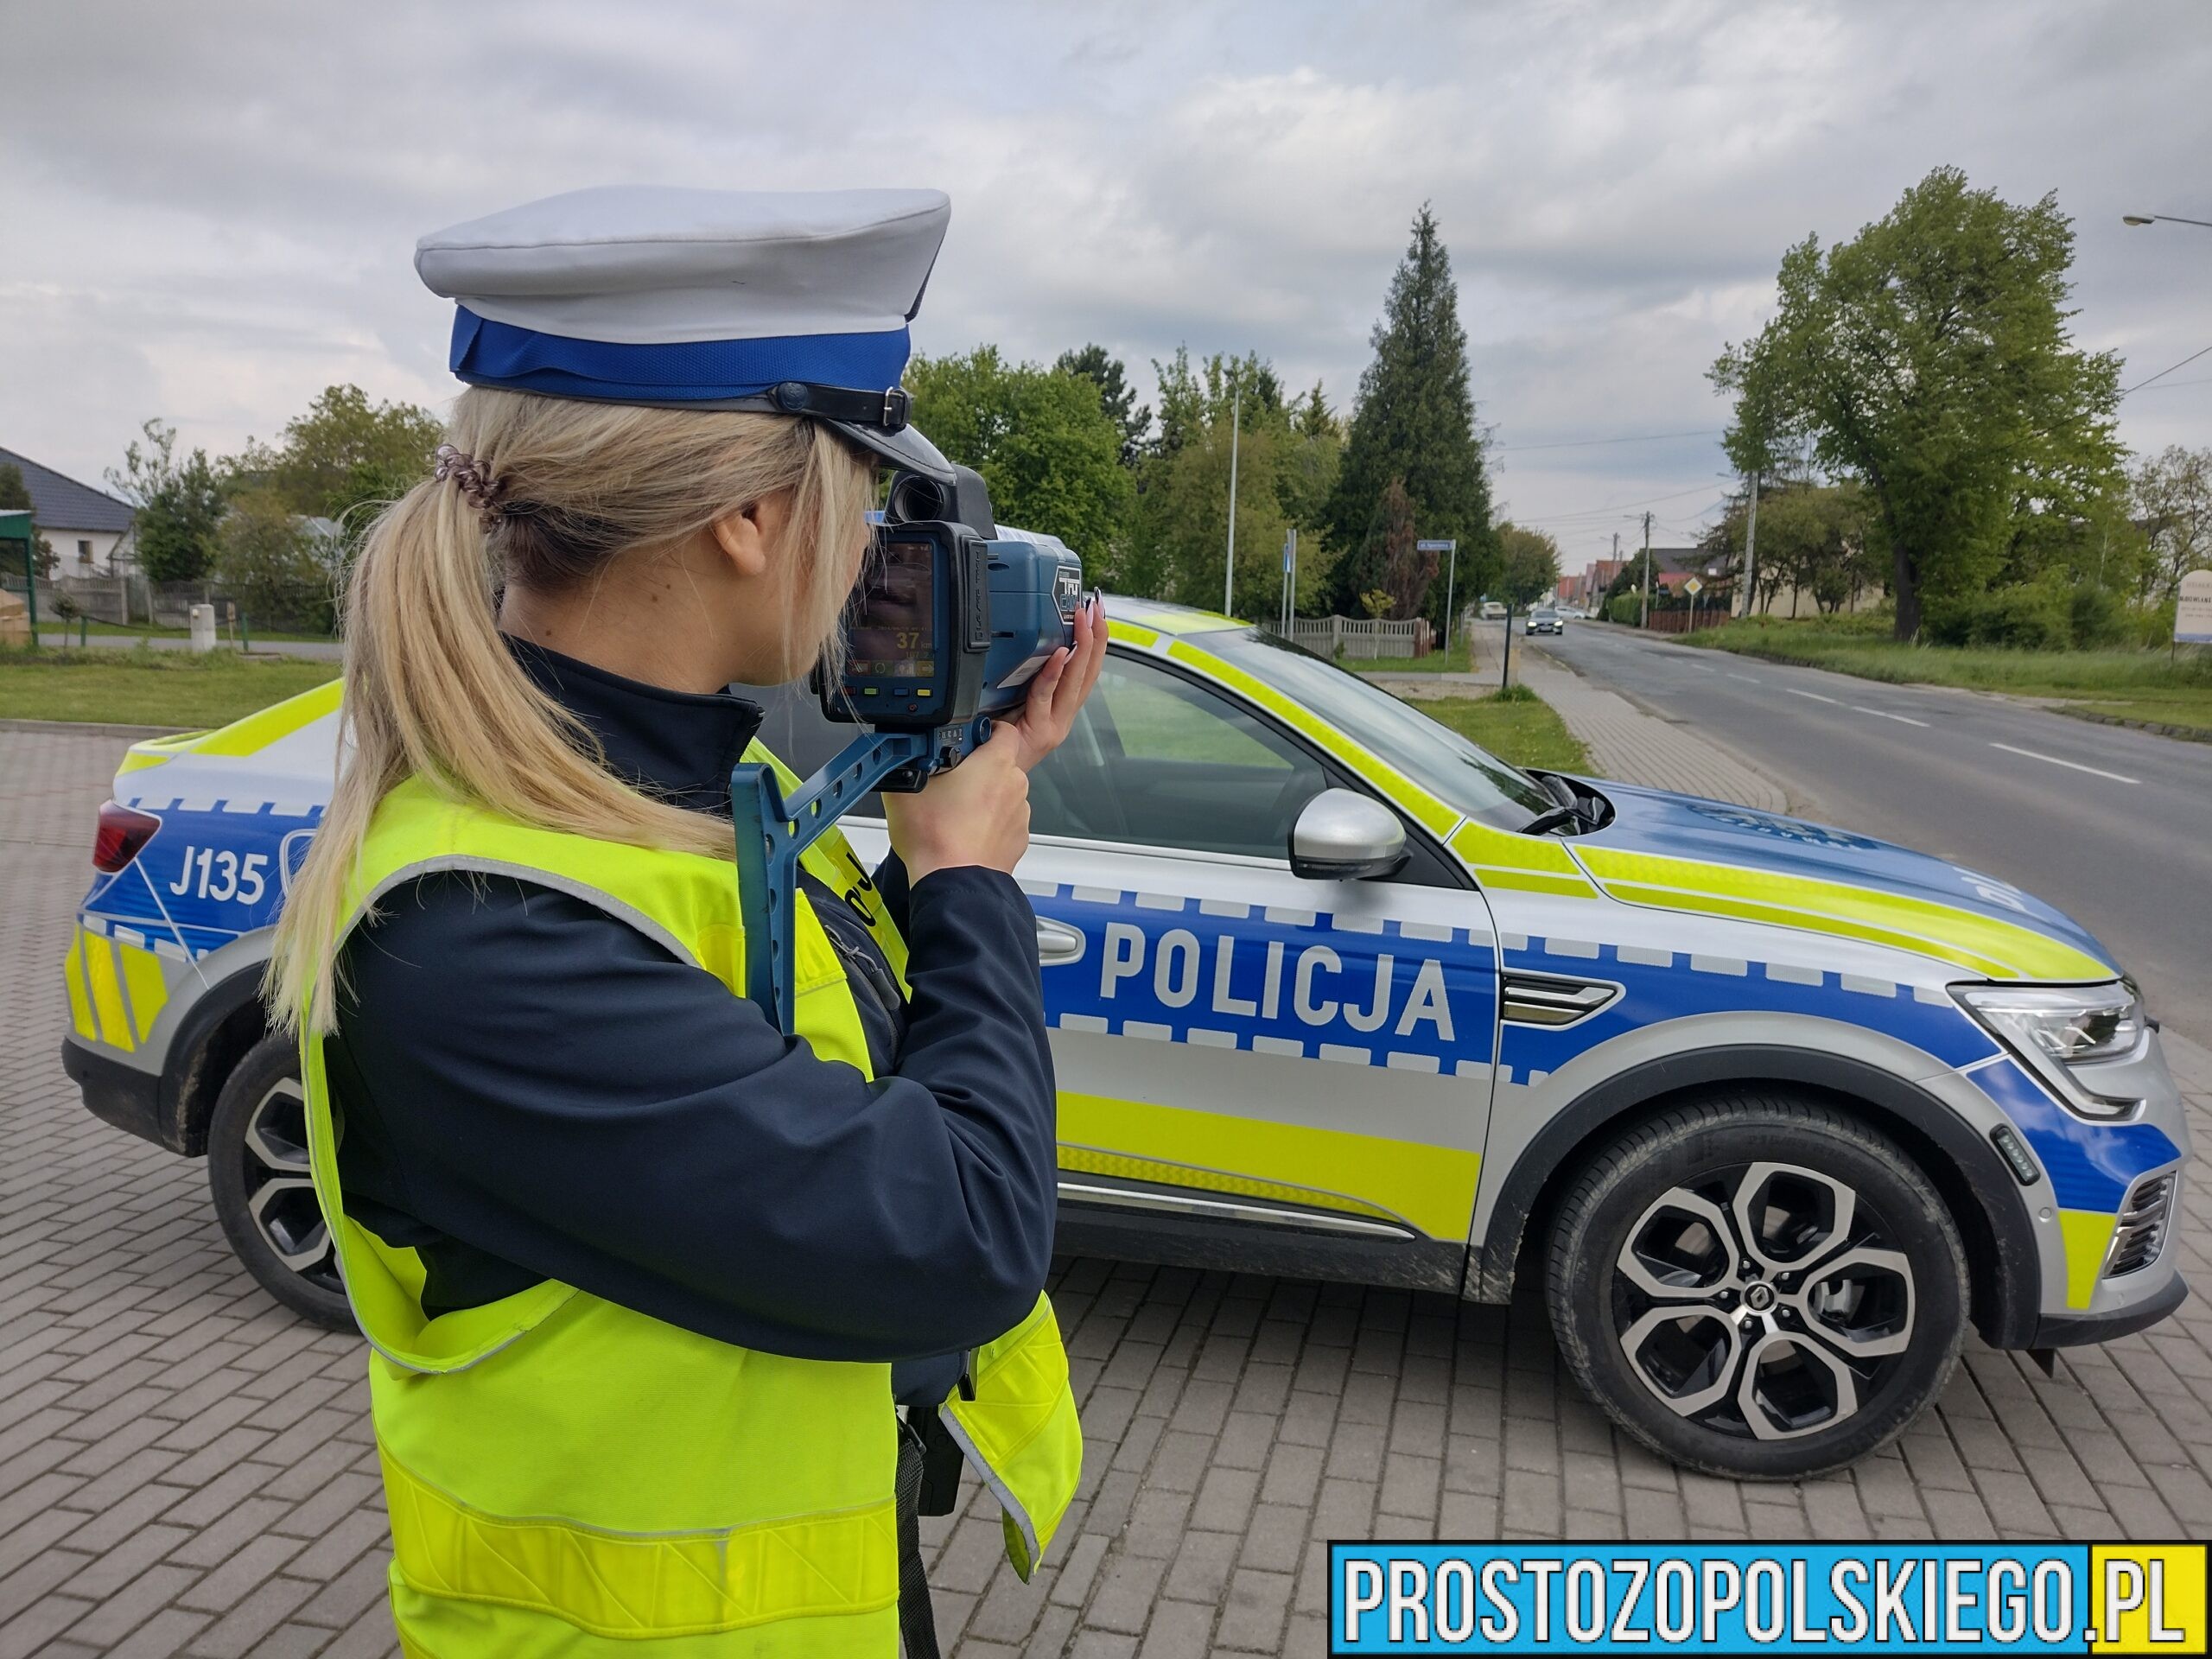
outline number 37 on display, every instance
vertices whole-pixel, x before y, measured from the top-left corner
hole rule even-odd
[[[219,902],[235,900],[249,905],[257,904],[264,895],[270,855],[256,853],[241,857],[229,849],[187,848],[180,876],[167,887],[170,893],[180,896],[194,896]]]

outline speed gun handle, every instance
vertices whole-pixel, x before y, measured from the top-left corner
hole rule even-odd
[[[921,732],[864,732],[786,799],[777,771],[767,763],[741,762],[731,769],[731,789],[741,920],[745,943],[745,991],[780,1032],[791,1033],[795,1017],[794,950],[797,888],[801,855],[846,812],[879,786],[912,792],[934,772],[955,765],[988,735],[990,721],[981,718],[970,725]]]

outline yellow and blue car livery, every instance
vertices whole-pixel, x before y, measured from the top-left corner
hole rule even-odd
[[[2069,918],[2005,882],[1859,835],[1732,805],[1588,779],[1604,822],[1569,834],[1529,832],[1529,814],[1468,810],[1467,777],[1497,766],[1339,671],[1217,616],[1117,600],[1109,674],[1076,736],[1033,786],[1033,843],[1019,874],[1037,910],[1039,957],[1059,1077],[1063,1245],[1158,1260],[1342,1276],[1510,1299],[1523,1244],[1595,1148],[1664,1103],[1726,1086],[1805,1090],[1878,1128],[1939,1192],[1967,1248],[1974,1322],[1993,1344],[2033,1349],[2107,1338],[2161,1319],[2184,1298],[2171,1227],[2188,1130],[2150,1021],[2127,1047],[2060,1076],[1974,1009],[1974,987],[2115,987],[2120,964]],[[334,684],[215,733],[134,746],[115,782],[118,804],[159,822],[128,864],[94,880],[69,956],[69,1064],[94,1112],[186,1154],[201,1151],[213,1091],[260,1028],[252,994],[283,887],[326,799],[339,741]],[[1389,879],[1320,880],[1295,873],[1280,842],[1242,844],[1240,824],[1287,823],[1319,787],[1348,789],[1384,804],[1406,829],[1406,866]],[[803,771],[840,741],[798,696],[773,699],[766,739]],[[886,849],[880,824],[848,822],[864,857]]]

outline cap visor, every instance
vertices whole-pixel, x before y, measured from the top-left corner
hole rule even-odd
[[[896,432],[887,432],[879,427],[835,421],[824,421],[845,438],[893,466],[949,483],[954,481],[954,467],[920,430],[911,424]]]

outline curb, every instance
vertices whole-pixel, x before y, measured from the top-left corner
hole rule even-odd
[[[0,732],[143,739],[179,735],[199,728],[12,718],[0,718]]]
[[[2170,723],[2138,720],[2098,713],[2078,706],[2062,702],[2042,705],[2074,719],[2105,725],[2142,731],[2177,740],[2212,744],[2212,729],[2179,726]]]

